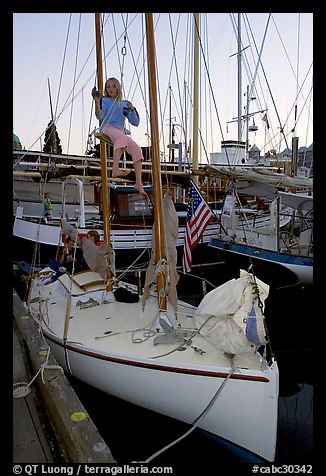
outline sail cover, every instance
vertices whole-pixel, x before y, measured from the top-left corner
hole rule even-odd
[[[115,264],[114,253],[110,242],[109,246],[106,242],[102,242],[100,246],[95,245],[92,240],[85,236],[79,238],[77,229],[70,225],[66,220],[62,219],[61,225],[63,233],[64,233],[75,241],[77,238],[77,243],[82,250],[85,261],[91,270],[100,274],[103,279],[106,280],[109,268],[114,276],[115,274]]]
[[[177,295],[176,286],[179,276],[176,270],[177,256],[176,246],[178,238],[178,219],[173,202],[169,193],[165,193],[163,200],[164,230],[165,234],[165,239],[167,266],[167,272],[166,276],[167,280],[167,287],[166,292],[169,301],[175,310],[177,310]],[[143,295],[143,305],[145,305],[150,293],[150,287],[156,280],[155,245],[155,225],[154,223],[152,234],[152,252],[150,261],[146,273]]]
[[[208,293],[203,299],[196,310],[195,316],[196,324],[205,338],[219,350],[227,353],[236,354],[251,351],[260,345],[266,344],[265,336],[264,317],[263,313],[264,307],[264,302],[268,295],[269,291],[269,286],[256,278],[252,274],[240,269],[240,277],[229,281]]]

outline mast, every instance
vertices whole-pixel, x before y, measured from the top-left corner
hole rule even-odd
[[[56,132],[54,121],[53,109],[52,104],[51,92],[50,85],[50,81],[48,77],[48,83],[49,101],[50,105],[51,121],[51,126],[48,141],[50,149],[50,153],[54,153],[54,154],[58,153],[57,148],[57,144],[55,132]]]
[[[192,152],[192,166],[193,170],[198,169],[198,137],[199,123],[198,119],[199,115],[199,45],[200,23],[200,13],[194,13],[194,67],[193,72],[194,76],[193,79],[194,83],[193,88],[193,129]],[[196,181],[198,180],[197,175],[194,180]]]
[[[172,143],[173,128],[172,123],[172,110],[171,101],[172,91],[171,84],[169,84],[169,145],[173,144]],[[169,147],[169,162],[174,162],[174,149],[171,147]]]
[[[149,95],[150,99],[150,115],[151,137],[153,177],[154,197],[154,212],[155,234],[155,262],[156,264],[165,257],[164,228],[161,179],[160,166],[159,139],[158,114],[157,95],[156,70],[155,53],[155,46],[153,20],[153,13],[145,13],[146,23],[146,35],[147,45],[148,67]],[[159,304],[159,308],[162,312],[167,310],[167,299],[165,295],[165,276],[161,271],[157,277],[157,288]]]
[[[50,107],[51,117],[52,123],[54,122],[54,118],[53,111],[52,102],[50,86],[50,81],[48,77],[48,85],[49,97]]]
[[[106,151],[106,144],[100,140],[100,153],[101,173],[102,195],[103,226],[104,232],[104,241],[109,244],[110,241],[109,203],[108,184],[107,162]],[[102,59],[101,36],[100,17],[100,13],[95,13],[95,22],[96,44],[97,73],[98,89],[102,97],[103,91],[103,80]],[[113,285],[112,281],[109,276],[108,284],[107,288],[108,292],[113,290]],[[98,122],[101,124],[101,120]]]
[[[237,61],[238,71],[238,125],[238,142],[240,145],[241,139],[241,128],[242,106],[242,92],[241,94],[242,86],[242,61],[241,38],[241,13],[238,13],[238,53],[237,57],[238,63]]]

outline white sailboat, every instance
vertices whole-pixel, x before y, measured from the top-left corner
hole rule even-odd
[[[155,250],[147,273],[143,297],[139,299],[134,286],[114,281],[114,265],[110,251],[110,218],[104,213],[104,242],[102,247],[96,247],[83,237],[80,244],[91,271],[57,276],[49,269],[42,270],[32,282],[28,302],[29,311],[38,323],[51,350],[62,367],[80,380],[118,397],[201,428],[269,461],[273,461],[275,456],[278,406],[278,368],[274,355],[269,355],[263,312],[268,286],[243,270],[239,279],[233,280],[208,293],[197,308],[177,299],[176,291],[175,248],[177,237],[177,219],[171,199],[166,195],[163,200],[159,157],[157,98],[153,14],[146,13],[148,68],[153,165]],[[108,209],[108,203],[105,154],[102,147],[101,157],[103,184],[104,210]],[[99,14],[95,14],[98,51],[99,90],[102,90]],[[102,258],[111,256],[104,268]],[[66,232],[75,233],[69,226]]]
[[[228,196],[231,204],[228,208],[226,202],[220,217],[220,230],[212,239],[209,246],[221,253],[241,256],[249,258],[253,262],[267,263],[280,269],[285,268],[291,272],[298,283],[311,285],[313,281],[313,210],[312,179],[301,177],[290,177],[261,168],[254,168],[250,170],[230,170],[226,168],[209,166],[208,169],[219,176],[227,176],[232,179],[232,195]],[[239,201],[241,196],[261,199],[268,211],[241,209],[235,214],[235,204]]]
[[[79,227],[80,232],[86,233],[92,229],[96,229],[103,240],[104,234],[102,215],[100,211],[102,205],[94,202],[94,181],[88,183],[83,179],[72,177],[67,179],[48,182],[46,188],[51,195],[53,209],[51,217],[46,220],[43,219],[43,205],[41,201],[38,184],[30,182],[15,184],[15,195],[20,197],[14,197],[14,213],[13,236],[19,239],[23,243],[37,244],[41,247],[46,244],[50,250],[45,254],[51,257],[55,255],[57,246],[62,245],[60,219],[62,213],[69,218],[69,222]],[[151,203],[139,195],[134,193],[132,184],[110,183],[111,203],[115,202],[115,209],[112,214],[111,229],[111,241],[116,252],[124,251],[130,253],[134,250],[150,249],[153,217]],[[176,202],[176,208],[184,208],[177,211],[179,222],[177,247],[182,247],[185,233],[186,213],[186,205],[181,202]],[[218,232],[218,224],[214,221],[205,230],[202,243],[209,243],[212,236]],[[145,190],[150,196],[152,192],[152,186],[145,185]],[[189,174],[183,174],[184,183],[189,182]],[[169,189],[173,187],[170,182]],[[43,256],[43,247],[41,252]]]
[[[220,217],[220,228],[209,244],[212,249],[217,250],[220,256],[245,257],[248,265],[258,262],[262,265],[268,264],[267,269],[281,270],[286,268],[297,283],[312,285],[313,278],[313,180],[303,176],[288,176],[279,169],[268,168],[266,163],[261,163],[257,146],[258,156],[253,161],[248,158],[248,132],[257,130],[257,126],[249,126],[249,119],[257,113],[264,113],[266,108],[249,114],[251,94],[247,86],[247,102],[244,116],[242,110],[242,54],[241,31],[241,14],[238,12],[237,39],[238,51],[237,55],[238,77],[238,115],[231,122],[237,122],[238,130],[238,141],[224,141],[222,154],[213,153],[210,165],[206,166],[206,171],[217,177],[229,180],[228,193]],[[293,138],[292,168],[296,170],[297,166],[293,158],[298,138]],[[254,210],[243,206],[241,201],[250,200],[255,206]],[[242,124],[246,124],[246,140],[242,141]],[[265,112],[265,121],[269,122]]]

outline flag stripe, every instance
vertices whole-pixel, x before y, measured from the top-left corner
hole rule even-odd
[[[191,251],[195,248],[200,241],[208,224],[212,221],[214,215],[198,190],[192,182],[190,182],[189,190],[188,194],[189,198],[187,213],[187,219],[184,243],[183,266],[184,272],[189,272],[191,269],[192,259],[192,255]]]
[[[202,214],[199,218],[200,218],[200,220],[196,220],[196,223],[192,223],[191,228],[191,236],[192,242],[194,241],[194,237],[197,236],[199,237],[196,239],[200,239],[205,230],[206,226],[209,224],[213,217],[212,216],[209,212],[209,210],[204,210]],[[200,223],[198,227],[197,223]]]

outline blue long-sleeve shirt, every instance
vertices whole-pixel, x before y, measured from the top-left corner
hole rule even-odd
[[[136,109],[132,110],[128,108],[128,100],[117,101],[109,97],[104,96],[101,101],[101,111],[99,115],[96,114],[97,119],[103,119],[100,128],[101,132],[106,125],[110,125],[120,130],[124,130],[125,118],[127,117],[130,123],[135,126],[139,126],[140,119],[138,113]]]

